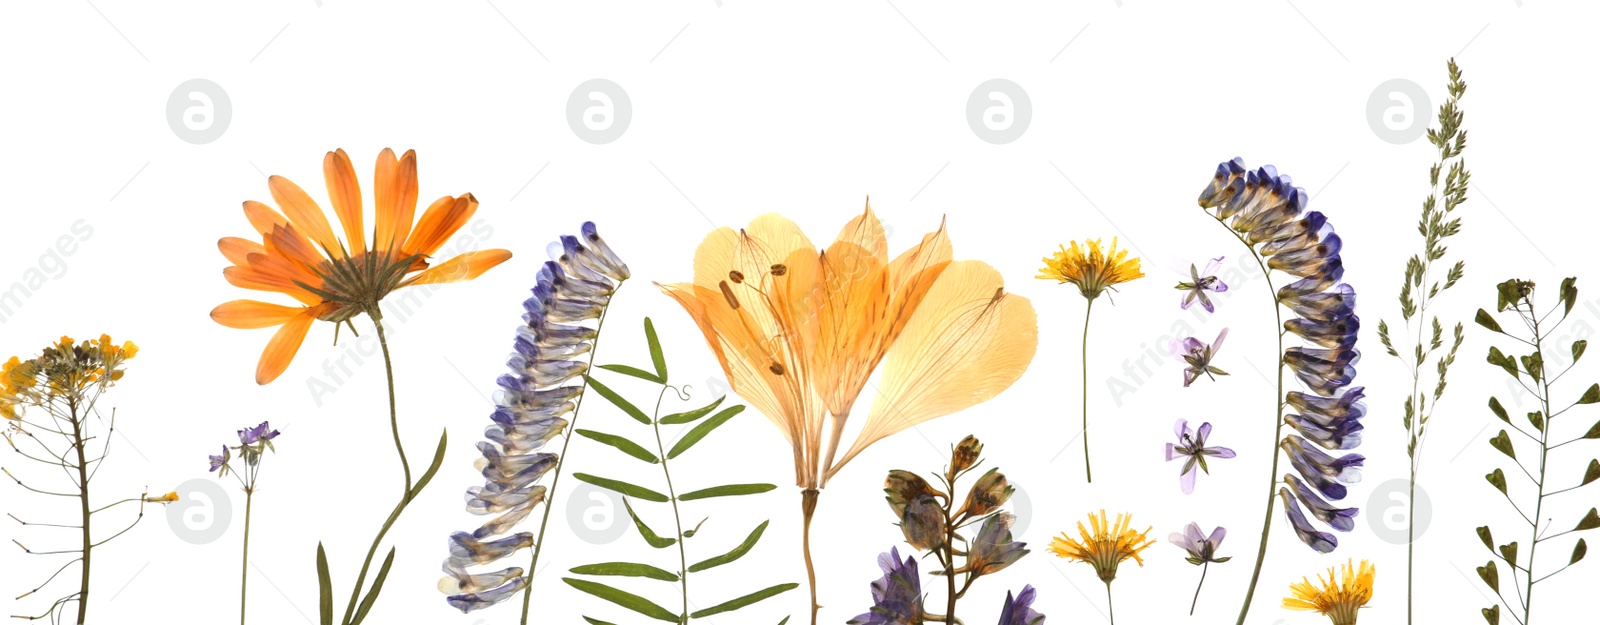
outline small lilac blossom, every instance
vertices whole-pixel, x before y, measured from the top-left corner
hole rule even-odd
[[[1203,423],[1197,431],[1190,428],[1186,419],[1180,419],[1176,422],[1174,430],[1178,438],[1178,443],[1167,443],[1166,448],[1166,460],[1171,461],[1181,457],[1185,458],[1180,477],[1180,487],[1185,494],[1192,494],[1198,474],[1203,471],[1209,473],[1205,457],[1210,456],[1222,459],[1235,457],[1235,451],[1225,447],[1206,447],[1206,441],[1212,429],[1210,422]]]
[[[1229,331],[1225,327],[1213,343],[1208,345],[1194,337],[1188,337],[1181,341],[1174,340],[1168,347],[1175,357],[1183,361],[1187,366],[1183,373],[1184,379],[1184,387],[1188,387],[1203,374],[1212,379],[1217,375],[1230,375],[1225,371],[1210,364],[1222,345]]]
[[[1225,292],[1229,289],[1215,274],[1220,267],[1224,257],[1217,257],[1209,262],[1203,272],[1198,271],[1195,265],[1191,264],[1191,281],[1179,283],[1176,288],[1185,292],[1181,301],[1182,309],[1187,310],[1197,299],[1207,312],[1214,312],[1214,305],[1206,292],[1220,293]]]

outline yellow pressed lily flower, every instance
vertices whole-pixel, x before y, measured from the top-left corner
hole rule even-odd
[[[1111,582],[1115,579],[1118,567],[1124,560],[1133,559],[1141,568],[1144,564],[1139,554],[1155,542],[1147,536],[1151,528],[1139,532],[1130,529],[1131,515],[1119,513],[1114,524],[1108,523],[1105,511],[1101,510],[1098,515],[1089,514],[1090,528],[1086,529],[1081,521],[1077,524],[1080,539],[1071,538],[1065,533],[1052,539],[1048,549],[1060,558],[1089,563],[1107,587],[1108,609],[1114,624],[1114,611],[1111,607]]]
[[[1328,617],[1334,625],[1353,625],[1357,623],[1358,611],[1366,605],[1372,597],[1376,568],[1365,559],[1357,566],[1350,559],[1346,564],[1328,569],[1326,581],[1320,574],[1315,585],[1307,578],[1290,585],[1292,595],[1284,599],[1282,604],[1285,609],[1304,611],[1315,611]]]
[[[283,293],[299,301],[302,306],[287,306],[250,300],[234,300],[217,306],[210,314],[218,324],[238,329],[279,328],[261,355],[255,377],[258,384],[266,384],[277,378],[291,362],[315,319],[341,323],[365,312],[376,321],[382,317],[378,304],[391,291],[409,286],[470,280],[510,258],[510,252],[501,249],[467,252],[436,265],[430,259],[456,231],[469,221],[479,204],[473,195],[445,196],[433,202],[413,225],[418,195],[416,156],[412,150],[399,159],[387,148],[378,156],[375,177],[375,224],[370,245],[365,236],[361,193],[352,162],[342,149],[326,154],[323,164],[326,186],[345,239],[337,237],[322,208],[301,188],[282,176],[269,177],[269,190],[282,213],[256,201],[244,201],[244,212],[263,242],[229,236],[218,241],[219,250],[234,265],[223,269],[227,281],[242,288]]]
[[[813,624],[816,620],[814,573],[809,553],[809,526],[821,487],[853,458],[876,441],[923,422],[985,402],[1014,383],[1030,363],[1037,346],[1037,319],[1028,300],[1005,292],[1000,274],[979,261],[952,261],[950,245],[943,227],[924,236],[918,245],[889,261],[885,231],[870,208],[847,224],[829,248],[819,251],[792,221],[775,214],[760,215],[745,229],[722,228],[709,234],[696,250],[694,282],[659,286],[685,308],[703,332],[735,392],[772,421],[792,446],[797,485],[802,488],[806,559],[813,590]],[[878,365],[884,369],[870,414],[851,446],[836,460],[848,414]]]

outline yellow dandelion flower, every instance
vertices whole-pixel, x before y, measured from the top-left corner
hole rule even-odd
[[[1082,248],[1077,241],[1072,241],[1070,249],[1064,246],[1052,256],[1043,259],[1045,265],[1036,278],[1075,284],[1085,298],[1092,300],[1100,296],[1104,290],[1144,276],[1140,268],[1140,258],[1128,258],[1129,250],[1118,250],[1115,236],[1109,249],[1102,250],[1101,239],[1088,239]]]
[[[1147,536],[1152,527],[1140,532],[1129,529],[1131,514],[1119,513],[1115,523],[1108,522],[1105,511],[1101,510],[1097,515],[1089,514],[1090,528],[1085,528],[1081,521],[1077,526],[1081,539],[1075,540],[1064,533],[1052,539],[1048,549],[1059,557],[1088,563],[1095,569],[1097,576],[1106,584],[1109,614],[1114,625],[1114,610],[1111,606],[1111,583],[1115,578],[1119,564],[1131,558],[1142,568],[1143,562],[1139,554],[1155,542]]]
[[[1353,625],[1357,624],[1358,610],[1366,605],[1372,596],[1376,568],[1365,559],[1357,566],[1350,560],[1344,565],[1329,569],[1326,581],[1320,574],[1315,585],[1307,578],[1290,586],[1292,596],[1283,599],[1282,606],[1287,609],[1303,611],[1315,611],[1330,618],[1333,625]]]

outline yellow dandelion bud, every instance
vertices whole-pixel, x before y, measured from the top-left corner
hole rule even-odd
[[[179,501],[179,495],[175,492],[166,493],[168,494],[152,497],[146,497],[144,501],[154,503],[163,503],[161,504],[171,503]]]

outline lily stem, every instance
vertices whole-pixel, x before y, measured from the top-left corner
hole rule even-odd
[[[811,525],[820,492],[817,488],[809,488],[802,491],[802,507],[803,521],[802,544],[804,560],[806,567],[810,593],[811,611],[811,625],[817,625],[818,613],[820,609],[820,605],[817,600],[816,579],[815,569],[811,553],[810,538]]]
[[[1082,437],[1084,446],[1086,477],[1087,483],[1092,483],[1092,472],[1089,453],[1088,430],[1088,413],[1087,364],[1090,315],[1094,298],[1087,299],[1082,346],[1082,418],[1083,422]]]
[[[538,568],[538,564],[552,507],[567,457],[567,448],[571,441],[589,384],[588,377],[584,375],[582,387],[577,397],[577,404],[573,409],[571,422],[563,435],[562,446],[547,495],[538,533],[534,543],[532,557],[528,572],[527,583],[523,590],[523,599],[521,625],[528,625],[533,583]],[[609,300],[597,320],[595,337],[591,344],[588,362],[585,369],[592,369],[598,349],[600,336],[609,310]],[[621,280],[612,292],[612,301],[625,282]]]

